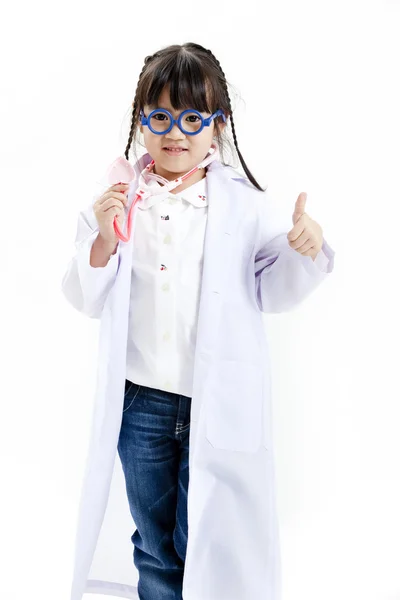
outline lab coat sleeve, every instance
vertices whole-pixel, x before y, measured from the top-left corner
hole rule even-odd
[[[256,247],[255,264],[255,275],[256,297],[257,303],[261,311],[265,313],[277,313],[289,311],[295,308],[320,285],[333,269],[335,253],[324,238],[322,248],[314,260],[309,256],[304,256],[289,246],[287,235],[293,226],[290,214],[286,215],[278,205],[276,200],[272,199],[268,190],[259,196],[258,211],[258,242]]]
[[[70,262],[62,281],[62,290],[69,303],[78,311],[92,318],[100,318],[107,297],[116,279],[120,260],[120,244],[118,244],[116,254],[111,256],[106,266],[102,267],[91,267],[90,262],[90,255],[92,246],[99,233],[97,222],[92,206],[79,214],[77,232],[75,241],[76,253]]]

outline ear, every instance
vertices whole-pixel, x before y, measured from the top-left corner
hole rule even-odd
[[[221,122],[223,123],[214,124],[214,135],[216,135],[216,127],[218,127],[220,131],[221,135],[224,130],[226,126],[226,122]]]

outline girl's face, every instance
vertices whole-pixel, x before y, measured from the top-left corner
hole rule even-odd
[[[159,135],[152,132],[147,125],[140,125],[140,130],[144,136],[144,141],[147,151],[155,162],[154,172],[170,181],[188,172],[205,158],[213,142],[216,124],[213,119],[209,127],[205,126],[201,132],[195,135],[187,135],[180,130],[176,123],[168,133]],[[157,106],[145,105],[143,111],[146,117],[155,109],[160,108],[168,110],[176,120],[184,109],[177,111],[173,109],[170,103],[168,88],[164,88]],[[205,176],[205,168],[196,172],[172,192],[176,193],[191,185]],[[171,155],[163,149],[172,145],[183,147],[185,151],[176,155]],[[202,113],[203,118],[209,117],[212,113]],[[219,123],[221,130],[225,127],[226,123]],[[185,116],[181,121],[184,127]]]

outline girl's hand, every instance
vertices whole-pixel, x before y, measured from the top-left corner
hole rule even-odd
[[[129,183],[120,183],[112,186],[94,203],[93,208],[99,227],[99,233],[105,242],[115,245],[120,241],[114,230],[113,222],[116,215],[121,230],[123,226],[124,211],[123,210],[127,205],[128,199],[124,194],[128,191]]]
[[[304,191],[298,197],[292,217],[294,227],[289,232],[287,235],[290,247],[305,256],[311,256],[313,262],[322,247],[323,241],[323,232],[321,226],[315,221],[308,216],[305,212],[305,206],[307,195]]]

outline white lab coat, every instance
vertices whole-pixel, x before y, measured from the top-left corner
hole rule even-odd
[[[209,202],[192,392],[189,445],[188,540],[183,585],[183,600],[281,600],[280,548],[276,506],[271,414],[271,385],[268,343],[265,337],[262,312],[287,312],[303,301],[332,271],[335,253],[325,241],[322,249],[329,260],[325,273],[309,258],[290,248],[286,235],[292,226],[291,215],[283,222],[268,195],[257,190],[236,171],[217,160],[208,167],[207,180]],[[131,241],[119,244],[118,269],[111,282],[103,280],[100,268],[96,286],[85,298],[80,285],[76,254],[69,264],[62,286],[66,298],[78,310],[91,317],[101,319],[97,380],[91,436],[79,510],[71,600],[80,600],[85,592],[137,599],[138,573],[134,564],[131,537],[136,528],[131,518],[117,446],[123,409],[132,254],[136,210],[134,208]],[[77,241],[81,252],[87,251],[97,234],[97,223],[91,206],[79,218]],[[136,177],[152,158],[146,153],[134,167]],[[127,199],[131,202],[136,188],[132,186]]]

